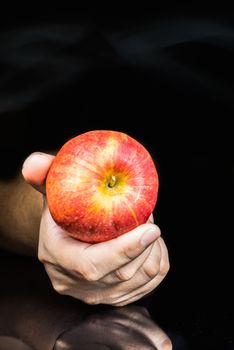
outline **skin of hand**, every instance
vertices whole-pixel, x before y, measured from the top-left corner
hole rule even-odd
[[[38,253],[39,260],[43,263],[54,288],[58,293],[71,296],[91,305],[100,304],[107,304],[115,306],[123,306],[138,300],[155,289],[161,282],[167,274],[169,269],[169,260],[167,248],[160,234],[160,229],[149,221],[133,230],[109,241],[96,244],[85,243],[72,238],[60,227],[54,221],[50,214],[46,201],[44,185],[47,173],[54,157],[44,153],[32,153],[25,161],[22,170],[23,178],[44,195],[44,203],[40,226]]]

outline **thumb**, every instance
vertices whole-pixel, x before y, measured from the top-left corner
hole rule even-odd
[[[43,193],[45,193],[45,180],[49,169],[51,165],[54,158],[54,156],[49,154],[39,152],[35,152],[25,159],[22,169],[22,174],[26,182],[27,182],[33,186],[34,188]]]
[[[159,227],[153,224],[148,223],[140,225],[136,228],[114,239],[96,244],[93,244],[87,247],[85,251],[86,257],[90,261],[95,265],[96,270],[101,272],[101,277],[129,263],[136,258],[151,244],[158,239],[161,233]]]

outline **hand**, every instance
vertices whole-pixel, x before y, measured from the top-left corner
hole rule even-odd
[[[134,302],[155,289],[165,277],[169,269],[169,260],[166,245],[161,237],[159,227],[149,222],[140,226],[135,229],[112,240],[96,244],[88,244],[69,237],[66,232],[55,223],[50,214],[45,198],[40,228],[38,256],[43,263],[54,288],[58,293],[72,296],[89,304],[108,304],[116,306],[122,306]],[[40,153],[34,153],[26,159],[22,171],[25,180],[41,192],[45,193],[44,183],[47,173],[52,162],[53,156]]]

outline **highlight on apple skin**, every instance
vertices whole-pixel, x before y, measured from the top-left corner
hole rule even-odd
[[[46,193],[49,209],[55,222],[66,231],[72,237],[85,242],[94,243],[110,240],[135,228],[139,225],[145,223],[154,209],[157,201],[159,183],[157,170],[151,156],[144,146],[136,140],[123,132],[106,130],[92,130],[76,136],[64,144],[55,157],[47,175],[46,184]]]

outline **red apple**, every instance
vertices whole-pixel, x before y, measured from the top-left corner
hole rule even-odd
[[[104,130],[88,131],[66,142],[56,156],[48,173],[46,181],[46,192],[49,209],[53,218],[57,224],[67,231],[70,236],[85,242],[96,243],[112,239],[135,228],[139,225],[145,223],[154,209],[156,203],[159,183],[157,171],[151,156],[144,146],[133,138],[122,132]]]

